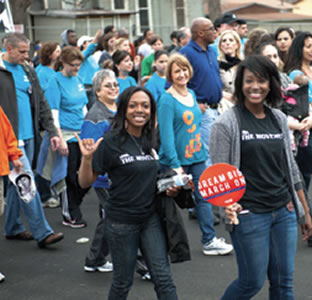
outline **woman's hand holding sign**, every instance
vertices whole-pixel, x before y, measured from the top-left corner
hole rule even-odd
[[[219,206],[226,207],[225,211],[228,219],[229,219],[231,224],[239,224],[237,217],[237,214],[242,210],[242,206],[236,202],[240,200],[244,193],[245,193],[246,185],[245,179],[242,173],[235,167],[231,165],[224,163],[218,163],[209,167],[204,171],[200,177],[199,184],[199,190],[204,200],[214,205]]]

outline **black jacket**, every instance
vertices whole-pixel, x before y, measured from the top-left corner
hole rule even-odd
[[[41,128],[47,131],[50,137],[57,136],[57,131],[53,121],[50,107],[45,98],[38,79],[35,71],[28,63],[23,66],[31,85],[29,92],[29,96],[31,104],[32,117],[34,130],[35,145],[35,149],[33,163],[33,168],[35,168],[36,161],[40,146],[39,142],[39,129]],[[7,71],[1,57],[0,60],[0,104],[11,123],[16,136],[18,139],[18,123],[17,102],[15,85],[12,73]]]
[[[157,203],[156,207],[159,215],[166,238],[168,251],[168,254],[172,263],[182,262],[186,261],[191,260],[190,248],[189,246],[187,234],[184,225],[180,212],[175,203],[174,198],[168,197],[167,198],[166,193],[160,193],[156,198]],[[183,191],[179,192],[183,194]]]

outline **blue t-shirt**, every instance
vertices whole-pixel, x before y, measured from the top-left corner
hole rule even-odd
[[[22,65],[16,64],[12,64],[4,60],[3,61],[7,70],[12,73],[15,85],[17,101],[18,115],[18,139],[23,140],[30,139],[34,137],[33,125],[31,107],[29,93],[31,90],[31,85]]]
[[[71,130],[76,131],[80,131],[82,124],[84,120],[83,108],[88,102],[88,98],[81,79],[77,76],[68,77],[63,75],[61,72],[57,72],[55,76],[49,81],[45,94],[48,102],[52,110],[59,110],[59,120],[61,129]]]
[[[294,82],[295,77],[297,77],[299,75],[305,75],[302,71],[298,70],[295,70],[291,71],[288,75]],[[309,103],[311,103],[312,101],[312,83],[310,79],[306,76],[308,79],[309,93],[308,98],[309,96]]]
[[[193,76],[188,83],[188,87],[195,92],[197,101],[209,104],[219,103],[222,97],[222,82],[220,77],[219,66],[213,49],[209,45],[205,51],[194,41],[191,39],[189,43],[179,50],[179,53],[185,55],[191,64],[193,69]]]
[[[126,89],[131,86],[135,86],[137,85],[136,81],[133,77],[129,76],[128,76],[124,79],[120,79],[122,78],[117,77],[117,81],[119,85],[119,88],[120,94]]]
[[[154,72],[150,79],[146,82],[145,87],[147,89],[152,93],[156,102],[158,101],[161,95],[165,90],[166,78],[163,78],[158,75],[157,72]]]
[[[79,70],[78,74],[82,80],[84,84],[92,85],[92,79],[95,73],[99,70],[100,70],[100,66],[96,60],[92,55],[94,52],[97,46],[97,44],[90,43],[87,49],[82,52],[85,58]]]
[[[44,93],[48,85],[49,80],[55,76],[57,72],[47,66],[39,65],[38,65],[36,69],[35,68],[40,84],[40,85]]]
[[[159,126],[160,138],[160,145],[159,156],[160,164],[168,166],[171,168],[176,168],[206,161],[206,154],[200,135],[200,122],[202,117],[202,113],[198,106],[194,92],[189,90],[192,94],[194,101],[194,103],[192,107],[184,105],[175,98],[168,92],[163,93],[157,104],[157,114]]]

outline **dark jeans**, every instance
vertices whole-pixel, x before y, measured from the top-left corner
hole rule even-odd
[[[178,300],[175,286],[173,282],[167,255],[166,243],[158,215],[155,214],[144,223],[140,224],[125,224],[112,221],[108,218],[105,219],[106,223],[105,227],[114,269],[112,283],[109,294],[108,300],[122,300],[126,299],[133,282],[133,278],[135,270],[137,254],[140,247],[145,259],[154,284],[158,299],[163,300]]]
[[[262,287],[267,275],[270,283],[269,294],[269,300],[276,300],[280,299],[287,300],[294,300],[293,287],[293,282],[294,260],[296,251],[297,239],[297,228],[295,211],[289,212],[286,206],[270,213],[255,214],[251,213],[238,215],[239,223],[230,234],[235,251],[239,272],[239,278],[232,282],[223,295],[222,300],[244,300],[251,299]]]
[[[80,209],[80,206],[83,200],[84,195],[88,192],[89,188],[85,189],[81,188],[78,182],[78,171],[80,166],[81,158],[81,153],[79,147],[78,142],[72,142],[68,144],[69,153],[68,158],[68,163],[66,180],[67,192],[67,199],[68,203],[66,204],[69,215],[72,220],[79,220],[83,217]],[[64,203],[61,204],[64,205]],[[64,206],[63,209],[64,211]]]
[[[106,257],[109,253],[108,242],[105,233],[105,219],[104,204],[107,199],[109,195],[107,190],[103,188],[95,188],[99,201],[99,206],[100,216],[101,220],[98,223],[94,235],[90,249],[87,256],[85,260],[85,265],[87,266],[94,267],[101,266],[106,263]]]
[[[36,174],[35,177],[37,189],[40,195],[42,203],[43,202],[45,202],[52,197],[50,187],[50,182],[51,181],[47,180],[38,174]]]

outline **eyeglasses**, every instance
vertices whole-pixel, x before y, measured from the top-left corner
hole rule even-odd
[[[74,68],[79,68],[81,65],[81,63],[77,64],[72,64],[67,62],[68,65]]]
[[[114,83],[108,83],[103,86],[106,88],[110,88],[108,89],[117,88],[119,87],[119,84],[116,82]]]
[[[205,29],[201,29],[201,31],[215,31],[215,27],[213,26],[209,27],[211,28]]]

